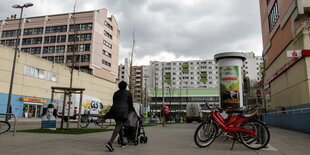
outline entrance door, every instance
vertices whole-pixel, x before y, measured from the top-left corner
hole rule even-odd
[[[41,117],[40,113],[41,115],[41,110],[42,104],[34,103],[25,102],[24,105],[24,110],[23,108],[24,113],[24,117],[27,118],[39,118]]]

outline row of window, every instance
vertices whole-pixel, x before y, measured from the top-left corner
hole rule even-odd
[[[165,67],[164,70],[176,70],[179,69],[179,70],[186,69],[194,69],[194,67],[189,67],[177,68],[173,68],[171,69],[171,67]],[[217,69],[217,66],[212,67],[214,66],[199,66],[201,67],[197,67],[198,70],[199,68],[202,69]],[[158,68],[156,68],[156,70],[161,70]]]
[[[43,47],[43,51],[44,55],[46,53],[64,53],[65,51],[65,45],[60,45],[58,46],[45,46]],[[39,51],[41,51],[41,47],[33,47],[29,48],[22,48],[21,50],[27,53],[34,54],[38,54],[42,53]],[[74,51],[81,52],[86,51],[90,51],[90,44],[79,44],[81,45],[76,45],[76,50]],[[74,45],[68,45],[67,48],[67,52],[73,52],[73,49]]]
[[[22,45],[26,45],[37,44],[41,44],[42,42],[42,37],[37,37],[35,38],[26,38],[22,39]]]
[[[69,37],[68,42],[79,41],[87,41],[91,40],[91,38],[92,34],[90,33],[86,34],[78,34],[77,33],[76,38],[75,37],[75,35],[69,35]],[[75,38],[75,40],[73,39]]]
[[[44,37],[44,43],[53,43],[57,42],[58,43],[62,42],[66,42],[66,35],[62,35],[58,36],[50,36]]]
[[[64,63],[64,56],[50,56],[46,57],[41,57],[44,59],[58,63]],[[88,54],[86,55],[76,55],[75,58],[75,62],[90,62],[90,55]],[[68,63],[72,63],[72,56],[66,56],[66,62]]]
[[[29,66],[25,66],[24,72],[24,76],[25,75],[38,78],[46,80],[53,81],[55,82],[56,80],[56,73],[51,72],[41,69],[40,69],[33,67]]]
[[[67,25],[62,25],[60,26],[54,26],[46,27],[45,29],[45,33],[47,34],[52,33],[67,32]],[[34,28],[24,29],[23,31],[23,35],[31,35],[42,34],[43,32],[43,27],[37,27],[39,28]],[[84,24],[75,24],[75,27],[77,31],[92,30],[92,23],[88,23]],[[7,30],[2,32],[2,37],[8,37],[17,36],[17,30]],[[70,25],[69,30],[70,32],[74,31],[74,24]],[[112,35],[111,38],[112,40]]]
[[[207,102],[205,101],[212,102],[219,102],[219,97],[168,97],[168,95],[165,99],[166,102]],[[151,97],[151,102],[156,102],[154,101],[160,102],[162,101],[162,97]]]
[[[70,25],[69,30],[70,32],[79,31],[92,30],[92,23],[88,23],[84,24],[75,24],[75,28],[74,25]]]
[[[205,84],[203,85],[209,84],[210,85],[215,84],[218,82],[213,83],[212,81],[208,82],[196,82],[196,84],[200,85],[198,84]],[[184,81],[183,84],[188,85],[189,84],[194,85],[195,83],[195,82],[191,82],[189,83],[188,81]],[[172,82],[173,85],[179,85],[177,84],[182,85],[182,82]],[[162,84],[156,83],[156,85],[160,85]]]
[[[215,64],[215,62],[211,61],[207,61],[209,62],[205,61],[203,62],[196,62],[196,64]],[[182,63],[178,63],[179,65],[188,64],[192,65],[195,63],[193,62],[188,63],[190,62],[184,62]],[[167,65],[168,66],[172,64],[173,65],[177,65],[177,63],[166,63],[161,65]],[[156,64],[156,66],[159,66],[159,64]]]
[[[40,28],[34,28],[24,29],[23,35],[31,35],[42,34],[43,32],[43,27],[38,27]]]

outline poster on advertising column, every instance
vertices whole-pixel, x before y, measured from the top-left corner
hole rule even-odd
[[[239,81],[239,67],[237,66],[224,66],[219,68],[220,74],[220,90],[221,104],[221,108],[239,108],[240,106],[240,100]]]

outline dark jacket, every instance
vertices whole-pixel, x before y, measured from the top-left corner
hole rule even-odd
[[[113,118],[116,120],[118,119],[127,120],[129,111],[134,111],[133,105],[133,101],[132,96],[130,92],[124,89],[119,89],[121,90],[116,91],[113,96],[113,104],[110,110],[105,116],[105,118]]]

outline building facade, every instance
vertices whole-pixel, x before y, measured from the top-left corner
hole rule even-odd
[[[35,55],[56,63],[62,63],[68,66],[72,66],[73,60],[75,60],[75,68],[87,73],[115,82],[117,77],[118,69],[119,42],[120,34],[116,20],[113,16],[107,17],[107,9],[101,9],[99,10],[53,15],[49,15],[37,17],[28,17],[22,19],[20,41],[18,46],[19,50],[28,53]],[[15,48],[17,41],[16,39],[19,19],[0,20],[0,36],[1,44]],[[73,52],[76,57],[73,59]]]
[[[63,64],[54,64],[50,61],[41,58],[27,53],[20,53],[20,55],[17,59],[16,63],[15,76],[13,86],[12,97],[11,101],[12,111],[17,117],[36,118],[41,117],[43,110],[43,106],[45,106],[51,102],[51,87],[55,86],[58,87],[69,87],[70,83],[70,68],[69,68]],[[74,70],[72,83],[74,88],[86,88],[83,94],[99,98],[104,105],[112,105],[113,101],[112,102],[113,93],[117,90],[117,84],[113,82],[85,73]],[[6,113],[10,83],[14,52],[12,48],[0,45],[0,53],[1,51],[0,60],[0,100],[0,113]],[[57,104],[61,94],[56,93],[54,97],[57,100],[53,101]]]
[[[265,71],[264,72],[264,91],[266,102],[266,111],[267,109],[266,119],[267,123],[277,126],[298,130],[305,132],[310,132],[310,127],[309,123],[301,123],[295,120],[301,120],[304,122],[310,122],[310,113],[308,109],[310,108],[310,66],[310,38],[309,16],[310,14],[310,1],[306,0],[260,0],[260,8],[263,45],[263,54]]]

